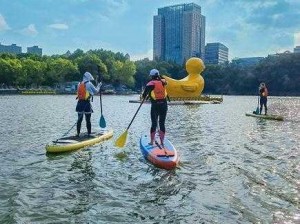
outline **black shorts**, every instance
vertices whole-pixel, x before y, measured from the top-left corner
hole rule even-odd
[[[260,97],[260,104],[262,105],[266,105],[267,103],[267,97]]]
[[[91,104],[89,100],[79,100],[77,103],[76,108],[76,112],[81,113],[93,113],[92,105]]]

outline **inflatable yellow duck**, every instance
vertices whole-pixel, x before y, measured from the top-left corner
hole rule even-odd
[[[203,90],[204,86],[204,80],[200,73],[202,73],[205,68],[205,66],[203,62],[200,58],[194,57],[191,58],[186,61],[186,71],[188,72],[188,76],[180,80],[176,80],[166,76],[162,76],[166,79],[167,83],[166,89],[169,96],[169,97],[176,98],[176,97],[181,98],[186,98],[199,97],[201,94]]]

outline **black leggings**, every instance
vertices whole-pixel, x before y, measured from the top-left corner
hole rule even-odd
[[[161,102],[153,102],[151,106],[151,121],[152,123],[150,132],[152,133],[156,131],[157,125],[158,120],[159,120],[159,124],[160,130],[161,131],[165,133],[165,123],[167,112],[167,102],[165,101]]]
[[[78,113],[77,129],[77,134],[80,134],[82,119],[83,121],[83,115],[85,115],[86,125],[88,134],[91,134],[91,113],[87,114]]]

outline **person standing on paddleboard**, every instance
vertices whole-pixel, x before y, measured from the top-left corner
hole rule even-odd
[[[78,99],[77,105],[76,108],[76,112],[78,113],[77,130],[77,136],[79,136],[81,128],[81,124],[83,119],[83,115],[85,115],[86,124],[88,136],[89,135],[91,134],[91,115],[93,112],[92,106],[90,101],[92,98],[92,96],[99,92],[100,88],[102,84],[100,81],[96,88],[91,81],[95,80],[94,79],[90,72],[85,72],[83,76],[83,80],[78,85],[77,91],[77,95],[76,99]]]
[[[152,69],[148,75],[152,78],[151,79],[147,84],[145,89],[142,95],[143,100],[144,99],[149,96],[151,103],[151,119],[150,140],[150,145],[154,145],[155,135],[156,129],[159,121],[159,129],[160,127],[159,134],[162,146],[164,142],[165,130],[165,122],[168,108],[167,103],[167,94],[165,86],[167,85],[167,84],[166,80],[161,77],[158,70],[156,69]]]
[[[259,89],[260,99],[260,113],[261,115],[262,111],[264,105],[265,115],[267,115],[267,104],[268,90],[265,84],[266,83],[260,83]]]

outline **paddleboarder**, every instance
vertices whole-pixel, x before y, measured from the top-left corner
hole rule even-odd
[[[266,83],[260,83],[259,89],[260,99],[260,115],[262,112],[263,107],[264,107],[265,115],[267,115],[267,104],[268,90],[265,84]]]
[[[76,107],[76,112],[78,113],[77,128],[77,137],[79,137],[81,128],[81,124],[83,119],[83,115],[85,115],[86,124],[88,136],[89,135],[91,134],[91,115],[93,111],[91,103],[92,96],[99,92],[100,88],[102,84],[100,81],[96,88],[91,81],[95,80],[94,79],[90,72],[85,72],[83,76],[83,81],[78,84],[77,93],[77,97],[78,101]]]
[[[143,99],[148,98],[149,96],[151,103],[151,113],[150,111],[151,119],[151,123],[150,135],[151,137],[149,145],[153,145],[154,144],[155,136],[156,129],[159,121],[159,129],[160,127],[159,134],[162,146],[164,142],[165,131],[166,133],[165,126],[165,122],[168,108],[167,103],[167,95],[166,88],[165,88],[167,84],[166,80],[161,77],[158,70],[156,69],[151,69],[149,75],[152,79],[148,82],[142,95]]]

